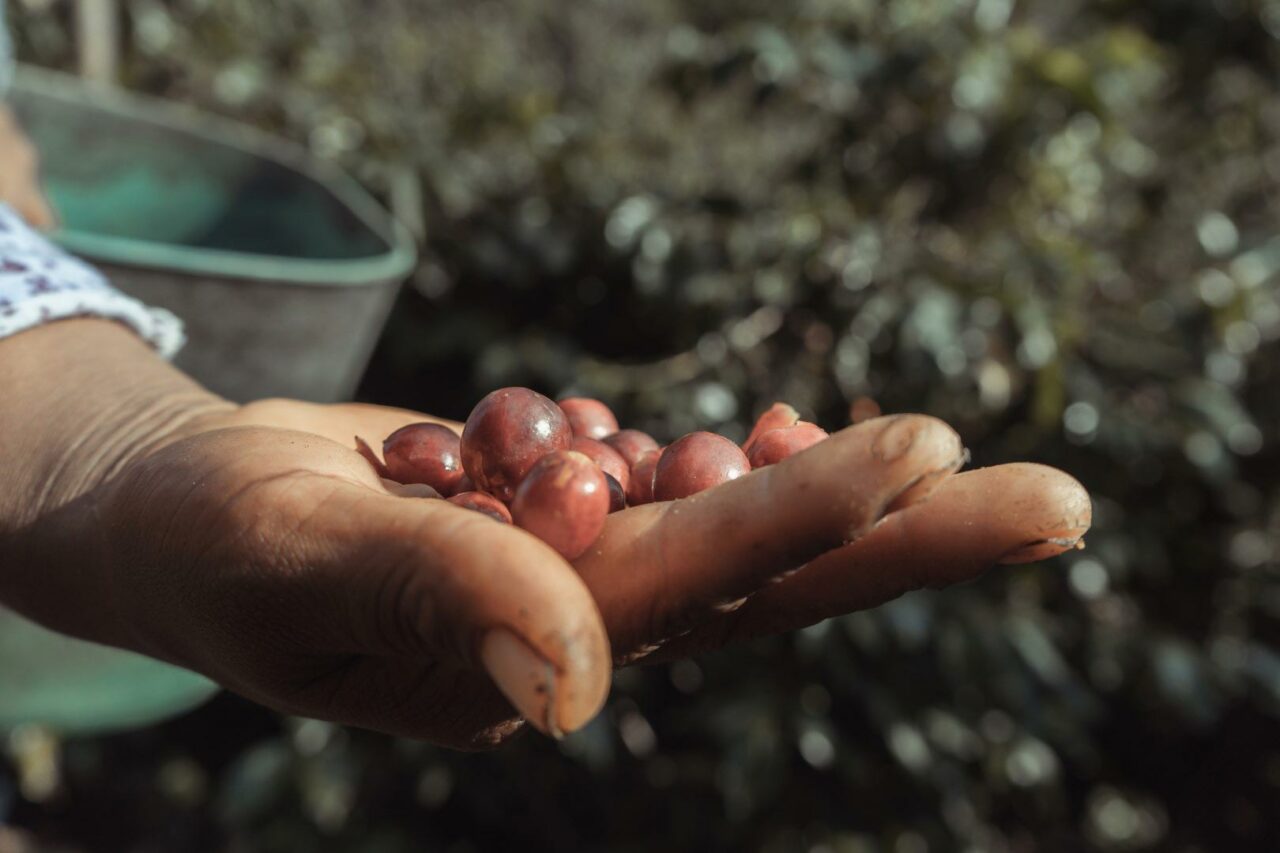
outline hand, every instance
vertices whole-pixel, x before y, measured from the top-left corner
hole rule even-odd
[[[0,203],[10,205],[30,226],[43,230],[51,230],[56,224],[56,218],[40,187],[39,178],[39,159],[37,151],[22,131],[11,111],[0,103]]]
[[[156,437],[143,428],[106,477],[37,519],[38,543],[27,546],[51,565],[75,564],[77,578],[97,577],[95,637],[187,666],[272,708],[467,748],[499,742],[520,727],[521,715],[550,734],[579,728],[597,712],[607,693],[612,665],[703,650],[746,636],[798,627],[828,616],[879,603],[914,587],[963,581],[1002,559],[1034,559],[1072,546],[1088,525],[1088,499],[1070,477],[1038,466],[1010,466],[951,477],[964,456],[957,437],[944,423],[922,416],[885,417],[847,429],[802,455],[684,501],[639,507],[612,516],[599,543],[572,568],[534,537],[443,501],[398,497],[351,448],[353,435],[376,439],[422,415],[377,407],[270,401],[242,407],[213,407]],[[66,596],[55,596],[22,608],[67,631],[86,624],[68,613]]]

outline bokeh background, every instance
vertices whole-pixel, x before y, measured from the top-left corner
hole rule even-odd
[[[229,696],[146,732],[64,742],[30,730],[9,737],[0,766],[0,796],[17,831],[0,831],[0,851],[804,851],[808,853],[971,851],[1239,851],[1280,849],[1280,600],[1276,552],[1280,514],[1280,14],[1278,0],[645,0],[508,0],[121,0],[122,83],[272,129],[343,165],[425,234],[423,262],[402,294],[361,388],[361,398],[460,418],[483,392],[506,383],[596,395],[660,438],[703,427],[739,437],[757,410],[781,398],[827,426],[847,423],[851,405],[933,413],[958,426],[979,465],[1027,458],[1068,469],[1091,489],[1097,513],[1087,549],[1041,565],[1001,570],[959,590],[912,594],[881,608],[683,663],[622,671],[605,714],[561,745],[529,736],[496,754],[469,755],[275,715]],[[20,57],[37,65],[76,67],[69,3],[10,0]]]

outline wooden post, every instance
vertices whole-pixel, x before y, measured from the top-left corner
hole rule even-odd
[[[118,78],[120,38],[119,25],[119,12],[117,0],[76,0],[75,25],[80,74],[87,80],[98,83],[115,83]]]

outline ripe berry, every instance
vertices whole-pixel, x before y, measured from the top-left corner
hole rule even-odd
[[[481,492],[471,491],[464,491],[446,499],[451,503],[464,508],[480,512],[498,521],[508,524],[512,523],[512,516],[505,504],[490,495]]]
[[[744,452],[749,453],[752,445],[757,438],[768,431],[794,425],[799,421],[799,414],[793,407],[784,403],[774,403],[768,410],[761,414],[746,440],[742,445]]]
[[[680,499],[742,476],[751,470],[747,457],[739,447],[727,438],[708,432],[693,432],[675,441],[664,450],[656,466],[654,480],[654,500],[661,501]]]
[[[520,485],[511,504],[511,513],[516,524],[543,540],[569,561],[581,556],[599,536],[609,512],[610,498],[605,473],[590,459],[579,452],[562,450],[549,453],[538,461]]]
[[[860,396],[850,404],[849,411],[850,423],[855,424],[880,416],[882,413],[880,405],[872,398],[867,396]]]
[[[752,445],[747,457],[753,469],[777,463],[827,438],[829,433],[814,424],[806,422],[801,422],[793,426],[768,431],[759,436]]]
[[[558,404],[568,419],[574,436],[601,439],[618,431],[619,427],[616,417],[604,403],[590,398],[575,397],[561,400]]]
[[[567,419],[559,407],[548,398],[529,389],[512,387],[495,390],[482,399],[467,419],[461,439],[462,465],[477,487],[506,502],[512,501],[517,487],[539,459],[551,452],[568,449],[573,437]]]
[[[643,455],[650,451],[658,449],[659,445],[651,436],[639,430],[629,429],[624,429],[607,436],[601,440],[620,453],[630,467],[634,467]]]
[[[427,484],[445,496],[453,494],[464,474],[459,453],[459,437],[451,430],[441,425],[432,423],[414,423],[396,430],[383,441],[383,453],[388,477],[402,484]]]
[[[626,493],[617,479],[607,473],[606,472],[605,477],[609,492],[610,501],[609,514],[623,510],[627,507]]]
[[[627,498],[629,506],[637,506],[652,502],[654,498],[654,476],[658,461],[664,451],[660,449],[648,451],[632,468],[630,475],[630,482],[627,493]]]
[[[607,474],[615,478],[625,491],[630,481],[630,467],[622,456],[615,449],[604,443],[594,439],[578,436],[573,439],[571,449],[579,452],[591,459]]]

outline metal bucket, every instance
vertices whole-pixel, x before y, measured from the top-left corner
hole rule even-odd
[[[417,260],[413,238],[346,174],[309,156],[304,149],[246,126],[174,104],[84,83],[67,75],[24,67],[19,70],[11,95],[14,108],[40,150],[45,184],[64,224],[53,239],[106,272],[118,287],[152,305],[168,308],[185,321],[190,341],[175,363],[214,391],[238,402],[278,395],[327,403],[348,398],[356,386],[399,287]]]
[[[308,157],[303,149],[249,128],[176,105],[85,84],[70,76],[23,68],[11,93],[13,104],[41,153],[46,185],[64,224],[53,239],[105,271],[117,286],[150,304],[167,308],[185,320],[189,341],[176,363],[217,393],[239,402],[277,395],[323,402],[348,398],[358,381],[399,286],[417,259],[411,237],[347,176]],[[136,655],[54,634],[0,607],[0,729],[34,722],[70,735],[142,726],[191,707],[215,692],[216,686],[195,674]]]

